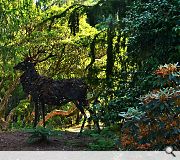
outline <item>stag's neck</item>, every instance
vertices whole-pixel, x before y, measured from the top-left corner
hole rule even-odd
[[[21,75],[20,79],[24,89],[25,88],[27,88],[25,87],[29,85],[39,77],[39,75],[35,69],[31,69],[27,71],[26,71]]]
[[[34,83],[40,76],[35,69],[28,69],[30,70],[26,71],[21,75],[20,80],[23,87],[24,92],[28,95],[29,94],[31,94],[31,92],[33,88],[34,87],[32,87]]]
[[[35,69],[35,68],[32,69],[27,71],[27,74],[34,76],[37,76],[38,74],[36,70]]]

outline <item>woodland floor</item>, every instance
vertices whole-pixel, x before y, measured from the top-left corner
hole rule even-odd
[[[74,131],[72,128],[70,133],[70,131],[60,131],[61,135],[58,137],[50,137],[48,142],[43,142],[45,141],[38,142],[31,144],[27,142],[28,139],[30,135],[29,133],[22,131],[13,131],[0,132],[0,151],[42,151],[46,150],[47,151],[85,151],[90,150],[87,145],[95,140],[91,137],[85,135],[81,135],[79,138],[78,135],[77,129],[79,132],[79,128],[74,128]]]

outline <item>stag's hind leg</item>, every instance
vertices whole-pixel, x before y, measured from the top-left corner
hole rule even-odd
[[[89,108],[88,110],[94,122],[94,123],[96,126],[98,130],[98,132],[99,134],[101,130],[99,125],[99,121],[97,117],[95,112],[91,109]]]
[[[76,103],[76,107],[80,110],[81,114],[83,114],[84,118],[81,128],[79,134],[81,134],[84,128],[85,123],[87,118],[87,115],[86,115],[84,110],[82,101],[80,101]]]

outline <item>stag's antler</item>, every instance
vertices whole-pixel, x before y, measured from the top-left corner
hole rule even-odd
[[[57,56],[55,55],[54,54],[53,56],[52,51],[47,57],[41,60],[36,60],[35,63],[39,63],[45,61],[50,58],[53,57]]]
[[[45,49],[42,48],[42,46],[39,46],[37,49],[37,50],[36,54],[31,55],[33,54],[31,54],[29,49],[29,53],[27,55],[26,57],[25,55],[25,61],[29,61],[35,63],[35,64],[45,61],[50,58],[55,56],[57,55],[53,55],[52,52],[45,58],[41,60],[38,60],[41,54],[42,56],[42,53],[46,53]]]

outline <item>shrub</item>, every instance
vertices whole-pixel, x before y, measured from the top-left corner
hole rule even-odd
[[[138,111],[145,112],[145,116],[139,117],[141,119],[133,118],[125,123],[123,127],[123,130],[120,141],[120,147],[124,150],[162,150],[168,145],[172,146],[178,150],[179,148],[178,144],[179,140],[179,117],[178,112],[179,114],[180,98],[180,74],[179,67],[175,64],[167,64],[169,65],[160,66],[155,72],[156,76],[163,79],[165,84],[166,88],[162,87],[152,91],[145,95],[140,97],[142,104]]]
[[[59,136],[62,135],[58,132],[60,131],[52,131],[51,129],[42,127],[37,127],[36,129],[32,129],[24,130],[27,132],[31,134],[31,135],[28,139],[28,143],[33,143],[43,141],[48,142],[49,137],[55,136]]]

